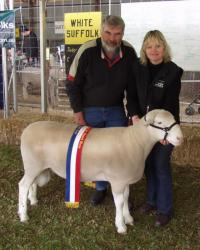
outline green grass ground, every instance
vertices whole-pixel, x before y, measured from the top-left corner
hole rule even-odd
[[[131,187],[131,198],[134,202],[136,209],[134,214],[135,224],[133,227],[129,226],[128,231],[126,235],[119,235],[116,231],[114,224],[115,210],[113,202],[110,193],[103,205],[96,207],[91,206],[89,200],[93,190],[87,187],[81,186],[81,201],[79,209],[67,209],[64,204],[64,198],[65,180],[53,175],[53,179],[45,187],[39,188],[38,193],[39,202],[38,206],[29,207],[28,211],[30,219],[29,222],[24,224],[20,223],[17,214],[18,192],[18,183],[23,175],[23,170],[19,147],[9,146],[0,146],[0,249],[5,250],[10,250],[25,249],[29,250],[36,249],[48,249],[57,250],[64,249],[93,250],[99,249],[105,250],[124,250],[128,249],[143,250],[169,250],[173,249],[182,250],[195,250],[200,249],[200,168],[193,166],[183,166],[173,165],[174,191],[174,217],[169,225],[164,228],[159,229],[154,227],[154,223],[155,215],[146,216],[142,216],[138,213],[137,208],[144,200],[145,196],[145,179]]]

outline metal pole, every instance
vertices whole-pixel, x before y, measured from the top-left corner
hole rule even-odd
[[[12,69],[13,75],[12,73],[13,79],[13,98],[14,112],[17,112],[18,111],[17,98],[17,94],[16,79],[16,68],[15,61],[16,51],[16,47],[12,48],[11,49],[12,65]],[[14,6],[13,5],[13,0],[9,0],[9,6],[10,10],[13,10]]]
[[[7,65],[7,54],[6,49],[4,46],[2,49],[2,60],[3,76],[3,86],[4,92],[3,90],[4,94],[4,118],[8,118],[9,114],[9,110],[8,95],[8,82]],[[4,1],[0,1],[0,10],[4,10]]]
[[[109,15],[111,15],[111,0],[109,0]]]
[[[45,2],[44,0],[40,0],[39,3],[40,29],[40,56],[41,74],[41,109],[42,113],[46,113],[47,111],[47,90],[46,71],[46,27],[45,8]]]

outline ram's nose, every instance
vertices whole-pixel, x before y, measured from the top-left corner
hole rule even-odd
[[[184,139],[183,140],[183,136],[177,136],[176,139],[179,145],[183,143]]]

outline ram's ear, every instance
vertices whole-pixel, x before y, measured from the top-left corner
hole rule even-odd
[[[147,113],[144,117],[144,119],[146,123],[146,125],[153,124],[156,116],[161,110],[159,109],[155,109]]]

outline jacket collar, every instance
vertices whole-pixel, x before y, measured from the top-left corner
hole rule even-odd
[[[170,62],[166,62],[168,63],[164,63],[162,67],[156,76],[156,77],[151,81],[154,82],[159,79],[162,78],[166,78],[166,77],[168,74],[169,70],[169,66]],[[142,74],[145,79],[145,82],[148,84],[150,80],[150,72],[148,66],[144,65],[142,65]]]

